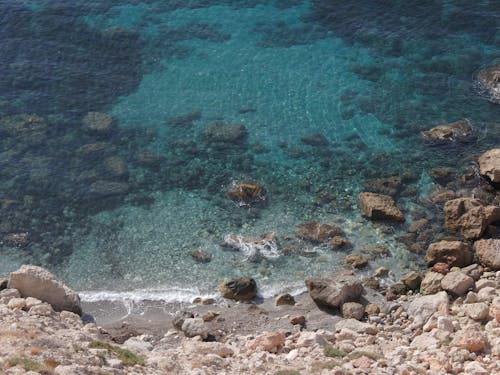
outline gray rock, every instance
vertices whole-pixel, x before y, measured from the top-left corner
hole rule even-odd
[[[437,293],[442,290],[441,285],[441,280],[443,279],[444,275],[438,272],[428,271],[425,275],[421,283],[420,287],[422,294],[427,295],[431,295]]]
[[[378,329],[374,325],[356,320],[357,319],[344,319],[335,324],[335,328],[338,333],[343,329],[347,329],[355,332],[361,334],[367,334],[374,335],[378,333]]]
[[[72,290],[47,270],[37,266],[23,265],[20,269],[10,274],[8,287],[18,289],[22,297],[33,297],[50,304],[54,310],[59,311],[67,310],[75,313],[81,315],[82,311],[78,294]]]
[[[328,279],[324,278],[320,279],[307,279],[305,282],[311,297],[317,305],[330,308],[339,308],[344,302],[356,301],[360,298],[363,288],[361,283],[357,278],[350,276],[342,276],[335,279]]]
[[[480,262],[483,266],[488,267],[495,271],[500,270],[500,239],[482,239],[474,243],[474,247],[477,256]]]
[[[454,271],[456,272],[451,272],[444,276],[441,282],[441,286],[444,290],[449,292],[455,296],[461,296],[465,294],[468,290],[474,287],[474,280],[470,277],[459,271]]]
[[[407,312],[409,316],[414,318],[415,323],[423,325],[431,316],[435,312],[436,312],[441,305],[448,305],[448,296],[446,292],[442,291],[432,295],[428,295],[416,298],[411,302],[408,306]]]
[[[145,353],[149,352],[153,349],[153,345],[149,342],[143,340],[139,337],[132,337],[128,339],[127,339],[123,344],[127,349],[135,353]]]
[[[363,317],[365,312],[365,308],[362,304],[355,302],[347,302],[342,305],[342,316],[347,319],[352,318],[357,320],[361,320]]]
[[[202,318],[189,318],[184,320],[181,328],[184,333],[187,337],[191,337],[200,336],[205,339],[208,335],[208,331]]]
[[[468,304],[464,306],[464,309],[467,315],[472,319],[478,321],[484,321],[488,318],[489,312],[489,305],[483,302],[478,302],[480,303],[474,303]]]
[[[172,320],[172,325],[176,328],[180,330],[182,329],[182,326],[185,320],[189,318],[194,318],[194,316],[192,312],[191,312],[183,310],[176,312]]]

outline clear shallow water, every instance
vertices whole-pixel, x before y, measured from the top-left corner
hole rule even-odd
[[[264,295],[302,286],[305,277],[329,273],[342,267],[345,253],[318,248],[315,255],[284,254],[278,260],[249,261],[240,253],[219,246],[226,234],[253,236],[274,231],[280,239],[280,252],[292,243],[298,251],[314,249],[312,244],[294,242],[293,230],[298,223],[315,220],[341,225],[357,253],[365,247],[385,246],[391,255],[373,260],[372,267],[383,265],[392,270],[392,277],[419,266],[420,255],[411,253],[396,239],[408,225],[388,229],[360,218],[355,201],[365,179],[401,175],[405,187],[398,201],[410,222],[423,216],[439,220],[438,214],[417,199],[436,186],[427,174],[434,166],[466,167],[473,155],[499,144],[499,107],[485,100],[475,91],[474,76],[482,68],[498,62],[500,39],[500,7],[494,2],[482,1],[469,6],[457,1],[428,1],[408,9],[402,1],[380,2],[284,1],[213,1],[187,1],[25,2],[3,1],[0,23],[2,38],[0,116],[34,113],[42,117],[46,127],[42,138],[28,132],[27,138],[2,128],[1,155],[2,236],[28,231],[30,243],[22,247],[3,241],[0,273],[4,274],[27,262],[47,266],[88,298],[107,296],[94,291],[131,292],[150,298],[179,298],[193,294],[211,294],[222,278],[243,275],[254,276]],[[422,143],[419,132],[442,122],[451,122],[466,117],[474,124],[475,142],[434,149]],[[224,195],[232,181],[259,181],[268,191],[266,203],[249,209],[238,207]],[[203,130],[212,123],[243,124],[249,140],[238,144],[213,145],[204,141]],[[112,136],[100,137],[82,131],[82,119],[88,111],[107,112],[117,119],[118,128]],[[128,183],[128,194],[112,198],[92,195],[88,187],[98,179]],[[104,163],[111,156],[119,159],[128,167],[128,175],[113,175]],[[322,133],[330,144],[315,148],[301,142],[301,136]],[[214,256],[210,263],[196,263],[188,253],[201,247]],[[138,156],[147,150],[163,158],[158,166],[143,166]],[[85,155],[79,150],[83,145],[104,142],[104,151]],[[326,193],[331,199],[317,203]]]

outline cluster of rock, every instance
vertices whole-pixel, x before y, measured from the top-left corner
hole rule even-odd
[[[301,295],[298,302],[289,295],[276,300],[276,305],[239,304],[202,313],[192,309],[176,314],[169,327],[165,321],[164,334],[141,334],[116,342],[110,341],[111,336],[93,323],[84,323],[79,315],[69,311],[80,305],[76,294],[44,269],[26,265],[0,284],[0,372],[7,374],[54,374],[58,375],[106,373],[113,374],[235,374],[239,373],[294,374],[372,374],[417,373],[491,374],[500,372],[500,271],[485,271],[476,265],[467,271],[473,276],[472,284],[460,292],[449,290],[426,295],[410,292],[390,301],[385,301],[365,288],[352,276],[343,276],[330,280],[307,280],[311,298],[322,307],[342,306],[343,318],[329,312],[324,313],[310,305],[309,295]],[[227,282],[221,286],[221,292],[230,298],[249,300],[255,296],[256,284],[253,279]],[[361,299],[373,302],[360,312],[349,301]],[[45,286],[38,289],[35,280]]]

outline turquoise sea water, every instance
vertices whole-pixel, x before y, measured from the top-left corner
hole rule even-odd
[[[381,265],[389,268],[394,281],[403,272],[421,267],[422,254],[412,252],[398,238],[413,221],[426,216],[433,224],[433,237],[441,237],[439,207],[424,203],[427,192],[446,188],[428,176],[433,167],[451,167],[458,176],[472,166],[476,155],[500,143],[500,108],[476,89],[477,72],[500,61],[500,5],[494,1],[422,1],[410,7],[403,1],[232,1],[18,1],[0,0],[0,88],[0,195],[1,275],[27,262],[48,267],[89,299],[121,297],[187,299],[198,294],[213,294],[222,278],[244,275],[255,277],[264,296],[283,290],[298,290],[308,276],[328,274],[343,267],[343,256],[375,247],[387,248],[387,255],[374,257],[366,273]],[[367,178],[401,176],[404,185],[396,199],[408,220],[402,225],[382,225],[363,220],[355,204]],[[342,252],[296,240],[293,228],[306,221],[319,221],[340,226],[354,247]],[[250,260],[241,252],[220,246],[227,234],[257,237],[266,232],[276,232],[279,258]],[[432,148],[423,142],[419,131],[464,118],[469,119],[475,132],[473,141]],[[232,184],[243,181],[260,182],[267,191],[265,202],[241,208],[225,195]],[[203,132],[211,125],[241,124],[246,128],[248,138],[227,142],[209,142]],[[83,117],[90,111],[108,113],[117,120],[112,134],[98,135],[84,131]],[[93,185],[101,180],[120,184],[121,193],[96,193]],[[189,252],[201,248],[213,256],[209,263],[195,263]],[[322,145],[313,147],[301,138],[322,133]],[[144,163],[142,153],[154,154],[156,162]],[[25,241],[12,241],[12,235],[22,233]],[[28,121],[21,113],[40,116]]]

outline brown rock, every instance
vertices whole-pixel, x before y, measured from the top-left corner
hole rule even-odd
[[[195,249],[190,252],[191,257],[197,262],[202,263],[207,263],[211,261],[212,259],[212,254],[205,250],[201,249]]]
[[[446,291],[451,293],[456,296],[461,296],[465,294],[469,290],[474,287],[474,280],[470,277],[459,271],[450,272],[444,276],[441,282],[441,287]]]
[[[482,265],[496,271],[500,270],[500,239],[482,239],[474,243],[474,248],[477,256],[479,260]]]
[[[307,279],[305,282],[311,297],[317,305],[332,308],[337,308],[346,302],[357,301],[360,297],[363,290],[363,287],[361,283],[357,278],[350,276],[340,276],[333,279]]]
[[[363,185],[365,191],[381,194],[392,196],[394,196],[398,194],[400,190],[401,186],[401,178],[398,176],[391,176],[393,177],[379,178],[365,180]]]
[[[275,300],[276,306],[285,305],[295,305],[295,300],[293,296],[287,293],[279,295],[275,298]]]
[[[438,262],[434,264],[431,269],[434,273],[435,272],[445,275],[450,271],[449,269],[449,265],[446,263],[440,262]]]
[[[432,295],[437,293],[442,290],[441,286],[441,282],[444,277],[443,274],[431,271],[427,271],[421,283],[420,287],[422,294],[427,295]]]
[[[368,304],[365,308],[365,311],[368,316],[375,316],[379,314],[380,312],[380,308],[378,305],[371,303],[372,304]]]
[[[388,301],[392,301],[396,299],[400,296],[406,294],[408,290],[406,285],[401,282],[399,282],[394,284],[387,287],[386,294],[386,298]]]
[[[413,271],[402,276],[401,280],[402,282],[408,289],[413,290],[418,290],[422,281],[422,279],[421,275],[417,272]]]
[[[354,268],[362,268],[368,265],[368,258],[361,254],[350,254],[344,258],[344,261],[349,265]]]
[[[497,149],[492,149],[486,152],[479,157],[479,162],[480,174],[486,177],[495,184],[500,184],[500,148],[495,148]]]
[[[85,130],[90,133],[103,136],[106,135],[110,135],[113,131],[115,127],[115,122],[112,116],[104,113],[96,112],[90,112],[83,118],[84,128]]]
[[[293,325],[299,325],[304,326],[306,321],[306,318],[302,315],[298,315],[300,316],[293,316],[289,317],[289,322]]]
[[[464,267],[470,265],[473,260],[472,250],[468,244],[460,241],[440,241],[435,243],[430,244],[427,251],[424,259],[427,264],[431,266],[439,262],[447,263],[450,266]]]
[[[483,89],[489,100],[495,103],[500,104],[500,65],[490,67],[486,68],[480,71],[478,75],[478,81],[482,89]]]
[[[253,340],[247,344],[247,348],[253,350],[262,350],[270,352],[275,353],[284,346],[286,337],[282,332],[268,332],[270,333],[265,333],[258,336]]]
[[[365,308],[362,304],[355,302],[347,302],[342,305],[342,314],[343,318],[347,319],[352,318],[357,320],[361,320],[363,317],[365,313]]]
[[[374,220],[389,220],[402,222],[405,220],[403,214],[396,205],[394,201],[390,196],[366,192],[359,193],[358,202],[363,215]]]
[[[429,173],[430,177],[438,183],[442,185],[446,185],[448,183],[452,181],[456,178],[456,173],[454,169],[453,168],[443,167],[438,167],[430,170]]]
[[[408,228],[408,232],[413,233],[417,233],[421,231],[428,225],[428,220],[426,219],[421,219],[414,221]]]
[[[451,123],[443,124],[439,125],[421,133],[424,139],[429,142],[436,143],[444,143],[454,141],[465,141],[470,139],[472,135],[472,128],[469,121],[465,119]]]
[[[9,246],[21,247],[25,247],[29,245],[31,241],[30,234],[27,232],[20,232],[16,233],[11,233],[7,234],[2,237],[0,242]]]
[[[480,201],[472,198],[459,198],[447,201],[444,207],[445,224],[449,231],[460,231],[463,236],[468,239],[476,239],[481,237],[488,225],[500,220],[500,207],[496,206],[483,206]]]
[[[352,243],[348,240],[345,238],[341,236],[334,236],[328,243],[329,246],[334,250],[341,250],[348,249],[352,247]]]
[[[219,287],[220,292],[224,298],[233,299],[239,301],[247,301],[252,299],[256,296],[257,292],[257,286],[255,280],[252,278],[236,278],[223,282]]]
[[[317,222],[307,222],[299,225],[295,228],[295,232],[296,236],[304,240],[309,241],[315,243],[322,243],[326,242],[332,238],[339,235],[343,234],[342,229],[336,226],[328,224],[324,224]]]
[[[256,183],[244,181],[244,182],[237,183],[233,184],[227,194],[228,197],[242,206],[248,205],[262,201],[265,199],[266,194],[265,190],[262,185]]]

